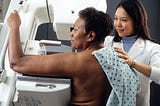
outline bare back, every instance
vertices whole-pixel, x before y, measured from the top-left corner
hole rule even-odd
[[[95,57],[90,53],[92,52],[83,51],[85,52],[78,53],[77,56],[78,58],[76,63],[78,67],[74,67],[73,70],[71,71],[76,71],[75,75],[73,75],[72,80],[73,81],[72,84],[72,104],[75,106],[105,106],[108,98],[111,91],[111,87],[105,74]],[[74,66],[74,62],[73,65]]]

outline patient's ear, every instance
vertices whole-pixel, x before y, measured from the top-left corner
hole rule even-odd
[[[94,31],[90,31],[88,35],[88,40],[86,41],[93,41],[96,37],[96,33]]]

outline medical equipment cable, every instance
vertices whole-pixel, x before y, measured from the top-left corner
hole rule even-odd
[[[50,12],[49,11],[48,0],[46,0],[46,5],[48,17],[49,21],[49,25],[51,23]],[[48,39],[49,34],[48,36],[49,32],[49,26],[47,24],[47,36],[46,34],[47,38]]]
[[[49,23],[51,23],[50,12],[49,11],[48,0],[46,0],[47,13],[48,13]]]

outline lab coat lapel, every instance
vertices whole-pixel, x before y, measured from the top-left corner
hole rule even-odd
[[[141,53],[143,52],[145,45],[145,41],[140,38],[138,38],[129,51],[128,54],[132,59],[133,57],[133,59]]]
[[[122,48],[123,50],[123,43],[121,42],[116,43],[118,42],[114,42],[113,44],[113,48],[114,47]]]

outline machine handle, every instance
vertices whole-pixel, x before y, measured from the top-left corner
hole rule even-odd
[[[52,89],[56,88],[56,85],[55,84],[47,83],[38,83],[34,86],[39,87],[46,87],[50,89]]]

